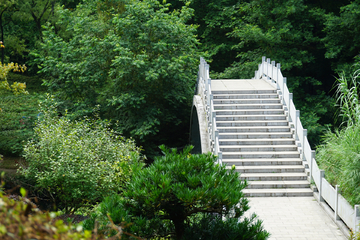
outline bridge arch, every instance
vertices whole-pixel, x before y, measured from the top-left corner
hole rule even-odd
[[[197,95],[196,94],[193,98],[193,102],[192,106],[190,124],[190,144],[194,145],[193,153],[206,153],[211,151],[209,139],[210,138],[209,136],[207,124],[207,119],[206,114],[205,107],[201,98],[201,96]]]

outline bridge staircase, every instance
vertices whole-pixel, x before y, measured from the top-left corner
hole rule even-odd
[[[300,215],[308,217],[311,212],[309,203],[313,203],[312,199],[317,200],[319,204],[344,233],[349,237],[349,229],[353,229],[356,234],[360,233],[360,205],[351,206],[341,194],[340,187],[331,185],[325,178],[325,172],[319,168],[315,159],[315,151],[311,149],[307,136],[307,130],[303,128],[300,119],[300,112],[296,109],[287,85],[287,80],[281,73],[280,65],[263,57],[253,79],[223,79],[211,80],[209,74],[209,65],[201,57],[192,110],[190,139],[194,146],[198,146],[198,152],[206,153],[211,152],[217,156],[218,164],[224,164],[228,169],[233,168],[240,173],[240,178],[248,181],[248,187],[242,191],[248,196],[256,211],[261,211],[263,217],[269,216],[268,229],[276,229],[272,236],[290,238],[294,235],[289,230],[279,231],[278,227],[292,219],[299,219],[297,223],[292,223],[292,231],[297,231],[299,226],[308,220],[300,220]],[[314,221],[316,230],[319,218]],[[317,238],[312,232],[310,239]],[[289,198],[271,198],[273,197],[291,197]],[[310,190],[310,181],[312,186]]]
[[[237,90],[212,90],[214,109],[216,113],[216,127],[219,132],[219,147],[222,154],[222,163],[227,165],[230,169],[234,164],[236,171],[241,173],[240,178],[248,181],[248,187],[244,190],[245,196],[254,197],[312,196],[313,192],[310,187],[305,170],[296,141],[294,137],[294,132],[290,125],[287,115],[288,114],[275,87],[263,80],[238,80],[241,81],[257,81],[257,86],[266,87],[269,89],[263,90],[259,89]],[[220,80],[231,89],[231,83],[225,80]],[[215,88],[217,80],[211,80]]]

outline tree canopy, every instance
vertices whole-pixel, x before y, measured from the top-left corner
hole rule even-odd
[[[94,105],[101,105],[101,117],[119,122],[117,129],[129,137],[134,137],[139,145],[143,145],[149,155],[156,155],[153,149],[165,142],[172,146],[184,145],[188,128],[192,90],[195,83],[198,58],[201,54],[210,62],[212,78],[251,78],[264,55],[281,64],[283,73],[288,79],[288,84],[294,95],[294,102],[301,111],[301,117],[304,127],[308,129],[309,139],[314,147],[320,142],[320,136],[327,127],[337,126],[332,121],[335,110],[332,88],[336,77],[343,70],[349,72],[359,53],[357,20],[360,14],[359,1],[340,0],[320,1],[299,0],[283,1],[248,0],[191,1],[177,0],[158,1],[154,0],[137,1],[129,0],[34,0],[30,1],[16,0],[1,0],[0,5],[0,21],[1,39],[6,47],[1,49],[2,61],[24,63],[30,68],[27,74],[34,74],[40,69],[39,74],[46,80],[43,85],[62,102],[62,109],[67,109],[76,117],[91,114]]]
[[[63,9],[59,11],[59,19],[55,26],[48,25],[43,33],[43,41],[40,51],[35,55],[42,73],[49,77],[44,84],[63,101],[63,108],[67,108],[75,115],[89,114],[95,105],[100,105],[101,117],[118,121],[117,130],[136,139],[139,144],[143,146],[151,156],[151,150],[165,141],[170,145],[174,142],[179,142],[179,129],[188,130],[188,116],[190,111],[191,97],[196,79],[196,65],[198,60],[197,41],[195,33],[196,27],[184,24],[190,18],[192,10],[185,6],[180,10],[169,12],[168,5],[151,0],[143,1],[114,1],[114,5],[107,2],[93,0],[80,5],[74,11]]]

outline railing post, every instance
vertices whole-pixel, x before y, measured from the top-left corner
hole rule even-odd
[[[300,118],[300,110],[296,110],[295,115],[294,127],[295,129],[295,140],[299,141],[298,135],[297,132],[297,119]]]
[[[261,70],[261,79],[264,75],[266,70],[265,71],[265,67],[266,57],[264,56],[262,57]]]
[[[303,129],[303,139],[301,140],[302,142],[301,141],[302,153],[302,160],[306,160],[305,157],[304,149],[305,141],[305,137],[307,137],[307,129]]]
[[[293,98],[293,93],[289,93],[288,106],[287,105],[288,113],[288,114],[291,119],[290,110],[290,103]]]
[[[271,70],[270,67],[271,62],[270,64],[271,59],[269,58],[267,58],[267,62],[266,67],[267,65],[267,70],[266,74],[267,76],[267,80],[270,80],[269,74]]]
[[[340,220],[340,218],[338,214],[338,205],[339,189],[339,185],[336,185],[335,188],[336,193],[335,202],[334,217],[335,220]]]
[[[310,183],[313,178],[313,162],[315,159],[315,151],[313,150],[311,151],[310,164],[309,163],[310,171]]]
[[[277,70],[276,69],[277,73],[276,76],[277,74],[277,80],[279,79],[279,77],[281,70],[281,64],[279,63],[278,62],[276,66]],[[279,88],[281,92],[283,95],[283,88],[280,87],[283,87],[284,86],[280,86],[279,82],[277,81],[277,82],[278,90]]]
[[[354,221],[354,225],[355,225],[353,229],[354,229],[355,235],[359,232],[359,227],[360,213],[359,209],[360,207],[359,205],[355,205],[354,208],[355,212],[354,216],[355,214],[354,219],[355,217]]]
[[[319,170],[320,172],[319,177],[320,175],[320,179],[319,183],[320,181],[319,192],[319,198],[320,202],[324,202],[324,198],[322,196],[322,180],[325,176],[325,174],[324,170]]]
[[[209,116],[208,115],[209,119],[210,124],[212,121],[212,117],[211,119],[212,114],[212,110],[211,101],[212,103],[211,99],[212,95],[209,94],[209,90],[207,93],[207,105]]]
[[[264,72],[263,68],[263,64],[259,64],[258,67],[259,70],[257,79],[263,78],[262,77]]]
[[[220,147],[218,146],[217,146],[216,139],[219,135],[219,131],[217,130],[215,130],[214,133],[215,133],[213,138],[214,144],[214,154],[216,151],[217,147]],[[216,126],[212,127],[215,128],[215,127]]]
[[[275,84],[277,82],[277,78],[275,76],[275,61],[271,61],[271,76],[273,82],[274,80]]]
[[[205,66],[205,71],[206,69],[205,76],[206,74],[205,78],[207,79],[210,79],[209,74],[209,68],[210,68],[209,64],[206,63]]]

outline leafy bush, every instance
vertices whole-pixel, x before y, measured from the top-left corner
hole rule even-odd
[[[43,96],[38,94],[24,95],[15,95],[0,89],[0,130],[1,134],[0,143],[0,153],[6,156],[13,155],[20,156],[23,150],[23,147],[28,140],[33,136],[33,129],[35,121],[37,117],[38,111],[38,100],[43,98]]]
[[[340,108],[340,115],[343,119],[342,125],[342,129],[333,132],[329,131],[324,135],[324,144],[318,147],[317,152],[317,160],[321,168],[325,170],[325,178],[333,185],[337,184],[341,186],[341,191],[344,197],[353,205],[360,203],[360,116],[360,107],[358,93],[360,89],[359,83],[360,75],[360,70],[356,70],[350,81],[343,74],[339,80],[337,93],[338,97],[338,101]]]
[[[36,208],[26,199],[21,199],[21,201],[16,201],[5,196],[0,191],[0,237],[2,240],[21,239],[41,239],[45,240],[60,239],[69,239],[80,240],[93,239],[91,231],[85,230],[84,232],[80,225],[76,226],[68,225],[64,224],[62,220],[58,220],[52,224],[52,220],[55,215],[56,214],[47,212],[43,213]]]
[[[77,121],[71,121],[67,116],[61,117],[57,116],[57,112],[56,105],[53,99],[48,98],[41,110],[42,114],[40,119],[37,123],[35,129],[35,139],[28,142],[24,149],[24,156],[28,166],[20,169],[20,173],[27,178],[35,181],[37,190],[48,190],[54,197],[57,201],[58,207],[67,213],[74,211],[86,203],[94,203],[101,200],[108,194],[120,192],[128,180],[133,170],[142,166],[140,160],[140,149],[136,147],[133,141],[129,139],[125,139],[109,128],[108,124],[102,121],[85,119]]]
[[[20,65],[12,63],[5,64],[1,63],[0,64],[0,80],[1,78],[0,85],[0,90],[7,90],[13,92],[13,94],[17,95],[22,94],[27,94],[29,93],[25,90],[26,88],[26,83],[14,82],[11,86],[7,80],[7,76],[10,71],[19,72],[23,72],[27,69],[25,65]]]
[[[133,176],[122,196],[114,195],[107,197],[100,205],[98,210],[87,223],[89,228],[89,221],[93,224],[97,219],[104,230],[107,223],[105,216],[109,215],[116,225],[122,222],[134,223],[127,229],[130,233],[147,238],[156,238],[160,237],[182,239],[187,229],[191,229],[192,219],[199,213],[215,213],[232,218],[240,218],[245,211],[249,209],[248,202],[241,191],[247,184],[239,180],[239,176],[234,170],[228,171],[222,166],[215,164],[216,157],[210,154],[190,155],[192,147],[188,147],[178,154],[176,150],[169,150],[162,146],[165,156],[156,158],[153,164],[147,168],[140,171],[136,171]],[[248,230],[254,227],[250,223],[253,219],[243,221]],[[259,234],[263,234],[259,227]]]
[[[185,228],[185,232],[182,240],[197,240],[201,239],[212,240],[216,240],[220,239],[227,240],[250,240],[248,239],[260,240],[267,239],[270,234],[264,230],[262,225],[262,221],[256,220],[256,216],[254,213],[249,219],[245,218],[241,221],[236,218],[228,218],[223,220],[221,216],[209,214],[202,214],[200,220],[191,224]]]
[[[8,155],[20,155],[23,148],[23,142],[29,139],[32,134],[32,126],[37,104],[36,97],[27,95],[26,84],[15,81],[11,83],[8,82],[8,76],[10,71],[19,72],[23,72],[26,70],[26,66],[12,63],[4,64],[0,63],[0,131],[2,136],[0,139],[0,153]]]

